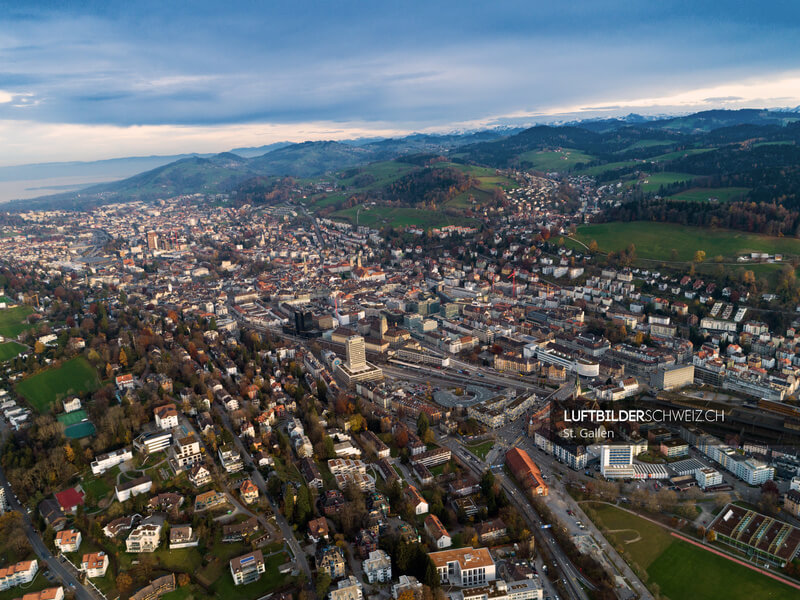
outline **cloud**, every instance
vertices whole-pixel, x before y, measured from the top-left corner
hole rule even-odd
[[[369,6],[346,0],[331,5],[303,2],[238,4],[233,8],[210,0],[194,2],[190,12],[178,3],[147,1],[123,4],[60,3],[55,6],[0,1],[4,17],[0,31],[0,121],[32,127],[36,136],[16,141],[14,154],[0,148],[0,162],[42,152],[69,160],[72,153],[99,158],[101,149],[119,156],[145,148],[160,154],[157,144],[186,143],[178,151],[223,150],[234,131],[250,139],[261,131],[282,133],[277,139],[299,139],[299,132],[322,135],[337,128],[373,136],[377,131],[421,131],[560,118],[564,114],[585,116],[699,108],[800,103],[791,73],[800,59],[797,30],[800,5],[777,7],[767,2],[755,13],[734,3],[721,12],[717,7],[677,0],[632,7],[621,0],[574,1],[569,3],[505,2],[418,2]],[[46,145],[48,126],[59,141],[63,131],[72,131],[75,139]],[[115,143],[98,140],[95,132],[103,130]],[[250,143],[234,140],[230,148]]]

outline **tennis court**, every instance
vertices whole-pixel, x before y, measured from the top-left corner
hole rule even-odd
[[[70,426],[81,422],[88,419],[87,413],[82,409],[72,412],[58,415],[57,419],[61,423],[66,426]]]
[[[65,429],[65,436],[72,439],[80,439],[96,434],[96,427],[88,420],[77,424],[71,425]]]

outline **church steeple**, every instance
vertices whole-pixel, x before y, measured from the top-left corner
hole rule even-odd
[[[578,399],[582,394],[579,375],[576,372],[575,387],[574,385],[573,397],[574,399]]]

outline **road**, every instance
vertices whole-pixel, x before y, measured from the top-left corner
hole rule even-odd
[[[267,486],[265,481],[244,444],[234,432],[231,422],[225,410],[219,410],[225,428],[233,435],[234,442],[242,457],[244,464],[251,467],[250,477],[261,493],[269,502],[279,528],[295,559],[307,577],[307,581],[311,582],[311,571],[305,553],[296,539],[293,531],[276,504],[267,492]],[[265,520],[263,516],[259,516],[259,520]]]
[[[34,551],[41,561],[46,564],[48,569],[63,583],[65,590],[72,589],[77,600],[97,600],[102,597],[80,583],[77,579],[61,561],[51,553],[34,527],[27,512],[27,508],[18,502],[1,466],[0,467],[0,483],[5,489],[6,497],[9,509],[19,512],[22,516],[23,525],[26,534]],[[1,435],[4,444],[7,433],[4,423],[0,422]]]
[[[529,524],[538,542],[546,544],[556,563],[564,575],[563,580],[572,600],[589,600],[582,586],[592,589],[596,587],[578,571],[558,544],[550,531],[541,527],[543,523],[528,501],[521,494],[513,483],[500,471],[496,471],[495,475],[505,492],[508,498],[517,508]],[[467,451],[454,438],[446,438],[438,440],[444,445],[450,448],[479,478],[487,467],[482,461]]]
[[[617,572],[612,574],[621,574],[637,594],[642,598],[651,599],[652,596],[640,579],[580,508],[574,500],[566,491],[563,485],[554,475],[570,472],[570,477],[580,481],[591,480],[582,473],[571,471],[567,466],[562,464],[554,457],[538,449],[530,438],[524,435],[520,436],[522,432],[518,424],[504,429],[499,436],[499,442],[504,448],[513,445],[527,452],[540,468],[543,474],[549,475],[550,495],[545,500],[548,506],[564,523],[568,531],[581,533],[579,528],[574,527],[574,520],[580,520],[598,543],[606,558]],[[577,513],[578,517],[572,517],[566,513],[567,508]],[[514,443],[509,442],[513,437]]]

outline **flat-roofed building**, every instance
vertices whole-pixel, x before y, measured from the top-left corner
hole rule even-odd
[[[363,592],[361,583],[352,575],[338,582],[336,589],[331,590],[329,594],[329,600],[363,600]]]
[[[392,577],[391,558],[384,550],[373,550],[369,553],[369,557],[363,561],[362,565],[363,571],[366,576],[369,583],[382,583],[391,581]]]
[[[154,552],[160,544],[161,525],[155,524],[142,524],[135,528],[126,540],[126,551],[130,553],[145,553]]]
[[[475,548],[467,547],[458,549],[451,549],[430,553],[429,556],[437,570],[441,583],[446,583],[458,587],[470,587],[486,585],[487,583],[496,579],[496,571],[495,564],[487,548]]]
[[[124,448],[103,454],[98,455],[91,464],[92,473],[95,475],[100,475],[116,466],[133,458],[133,454],[131,448]]]
[[[245,585],[257,581],[265,571],[265,564],[262,552],[259,550],[236,557],[230,560],[229,566],[235,585]]]

